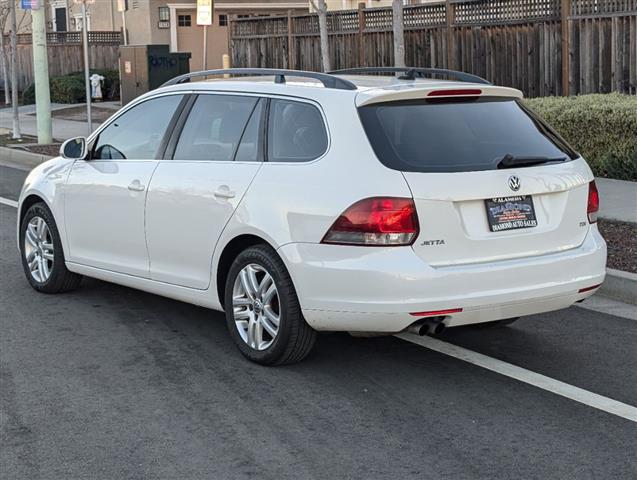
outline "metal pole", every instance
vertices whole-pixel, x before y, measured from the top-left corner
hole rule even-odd
[[[203,52],[203,69],[201,70],[207,70],[207,35],[208,25],[204,25],[204,29]]]
[[[21,137],[19,118],[18,101],[18,95],[17,54],[17,30],[16,7],[15,3],[13,0],[9,2],[9,6],[11,17],[11,35],[10,39],[11,57],[11,80],[13,120],[13,126],[12,139],[20,139]]]
[[[32,40],[34,72],[35,80],[36,114],[37,131],[38,143],[48,144],[52,142],[52,129],[48,64],[48,59],[46,39],[46,28],[45,9],[44,2],[41,2],[38,9],[32,10]]]
[[[128,44],[128,37],[127,33],[126,20],[125,11],[122,11],[122,18],[123,38],[123,42],[124,46],[127,46]]]
[[[82,25],[83,45],[85,78],[86,96],[88,131],[89,136],[92,132],[91,96],[91,89],[89,75],[90,77],[89,66],[88,43],[87,19],[86,4],[86,0],[82,0]]]

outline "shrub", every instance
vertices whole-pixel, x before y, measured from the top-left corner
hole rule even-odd
[[[615,93],[564,97],[547,97],[524,100],[527,104],[558,131],[587,161],[596,175],[619,179],[637,181],[637,97]]]
[[[50,83],[51,101],[57,103],[80,103],[85,102],[85,95],[84,72],[77,72],[66,75],[51,78]],[[118,100],[120,96],[119,78],[119,74],[117,70],[91,69],[90,74],[98,73],[104,77],[102,92],[104,100]],[[32,85],[23,92],[23,104],[31,104],[35,103],[35,87]]]
[[[85,101],[85,85],[83,76],[79,75],[66,75],[68,76],[56,77],[51,78],[50,83],[51,101],[58,103],[80,103]]]

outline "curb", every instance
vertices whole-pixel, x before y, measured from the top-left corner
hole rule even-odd
[[[52,158],[54,158],[47,155],[32,153],[16,148],[0,147],[0,160],[4,160],[8,162],[14,163],[33,168],[42,163]]]
[[[633,305],[637,305],[637,274],[608,268],[604,283],[602,285],[599,290],[599,295],[621,301]]]

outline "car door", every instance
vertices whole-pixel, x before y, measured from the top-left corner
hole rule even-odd
[[[263,154],[263,122],[266,101],[255,96],[216,93],[198,95],[184,112],[171,139],[167,153],[173,159],[160,162],[153,176],[148,193],[146,212],[146,223],[150,264],[151,279],[197,289],[206,289],[210,283],[212,258],[215,246],[223,230],[260,167]]]
[[[142,277],[149,277],[149,263],[144,226],[145,214],[144,210],[148,184],[167,143],[169,127],[184,100],[184,95],[166,95],[146,100],[128,109],[111,121],[92,142],[88,159],[74,162],[65,186],[65,214],[69,248],[68,257],[70,262]]]

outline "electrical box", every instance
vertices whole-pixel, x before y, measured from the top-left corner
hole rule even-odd
[[[170,52],[168,45],[149,45],[120,46],[119,54],[120,60],[120,69],[122,100],[122,105],[126,104],[140,95],[157,88],[167,81],[181,74],[190,73],[189,63],[191,56],[191,52]]]

